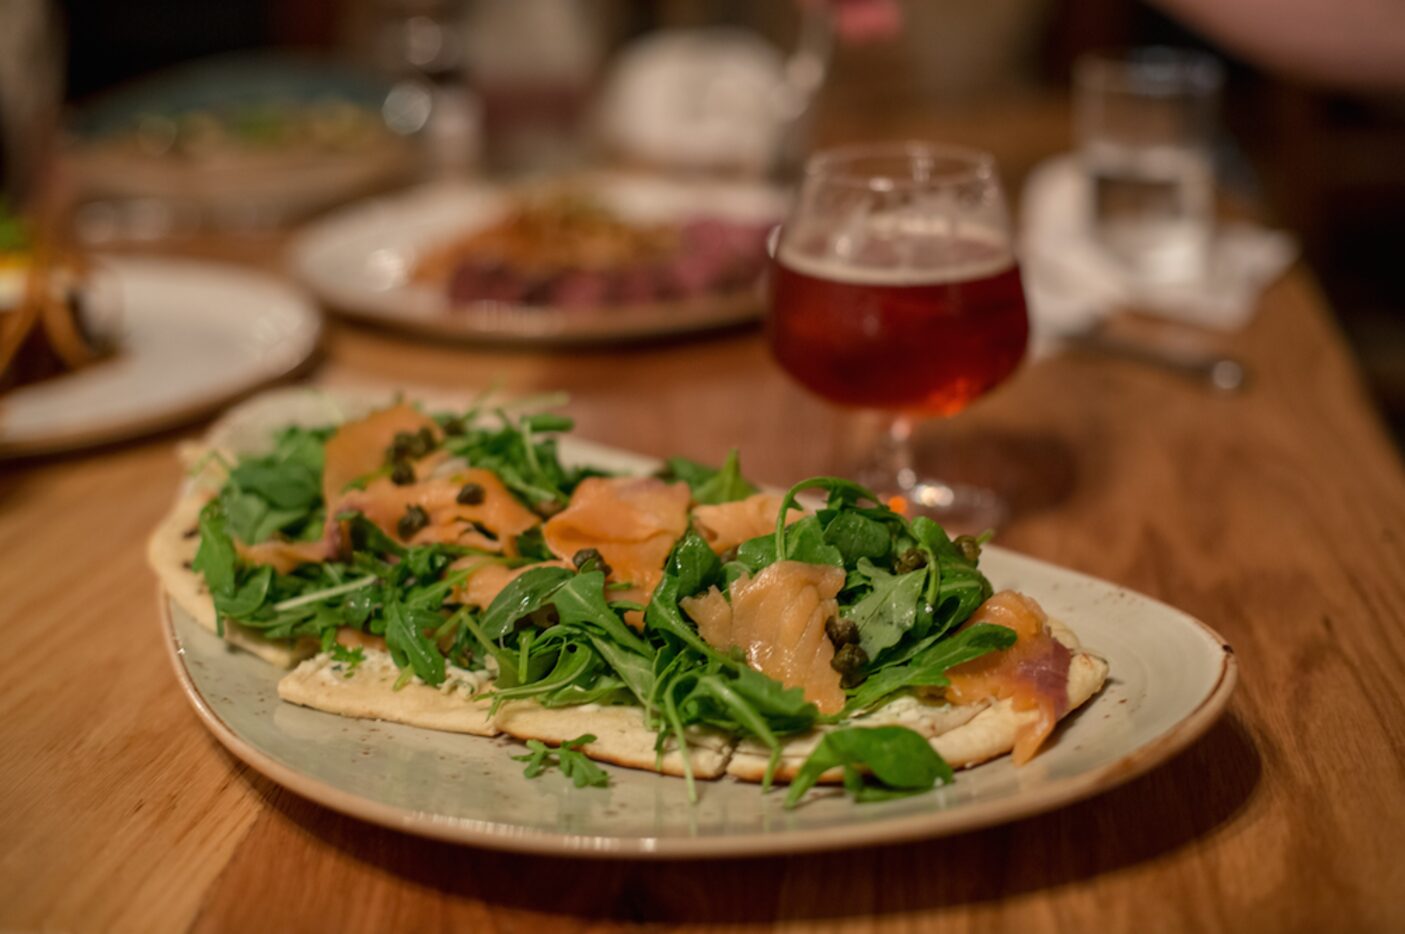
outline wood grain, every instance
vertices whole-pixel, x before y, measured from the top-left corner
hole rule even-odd
[[[1226,398],[1136,365],[1071,355],[1033,363],[942,435],[929,425],[923,443],[948,442],[951,468],[992,475],[1018,506],[1001,543],[1153,594],[1207,620],[1235,644],[1243,683],[1225,720],[1174,762],[1099,799],[1001,828],[923,844],[802,857],[673,864],[585,863],[484,852],[423,841],[326,812],[250,773],[207,738],[167,669],[140,543],[166,507],[178,477],[171,435],[109,449],[0,467],[0,540],[7,649],[0,657],[0,928],[26,930],[373,930],[612,931],[644,928],[834,930],[1398,930],[1405,926],[1405,569],[1405,478],[1310,276],[1299,268],[1269,292],[1253,325],[1220,346],[1245,358],[1256,376],[1251,392]],[[367,378],[457,388],[568,389],[584,435],[638,450],[715,459],[735,444],[758,479],[778,483],[833,467],[857,426],[791,387],[771,365],[756,332],[608,352],[536,353],[441,347],[353,327],[333,327],[318,380],[334,383]]]

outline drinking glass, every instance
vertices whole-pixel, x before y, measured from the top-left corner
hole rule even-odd
[[[1202,52],[1151,47],[1119,55],[1093,54],[1082,57],[1075,66],[1075,115],[1080,154],[1091,192],[1091,230],[1105,249],[1137,277],[1151,284],[1203,279],[1209,262],[1214,206],[1213,137],[1223,73],[1218,61]]]
[[[1026,301],[1012,245],[1007,204],[991,155],[954,146],[912,142],[846,147],[815,155],[807,164],[793,208],[774,239],[767,330],[774,357],[788,373],[813,393],[843,406],[882,411],[890,417],[889,430],[859,477],[880,493],[900,497],[909,514],[927,514],[960,531],[997,526],[1005,514],[1003,501],[990,489],[922,475],[910,444],[915,423],[924,416],[953,416],[1006,379],[1024,356],[1028,333]]]

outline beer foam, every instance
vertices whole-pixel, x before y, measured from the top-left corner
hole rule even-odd
[[[959,235],[951,235],[949,225],[942,223],[939,231],[929,224],[914,225],[910,218],[903,224],[875,223],[873,219],[853,232],[823,236],[823,247],[813,246],[813,239],[802,236],[782,242],[776,260],[796,272],[816,278],[861,285],[908,286],[936,285],[988,278],[1003,272],[1016,263],[1008,238],[990,227],[962,224]],[[844,249],[837,241],[847,236],[851,241],[846,247],[850,253],[869,248],[869,256],[862,259],[837,255]],[[951,260],[952,244],[960,244],[976,255]],[[884,257],[875,257],[873,253],[889,253]]]

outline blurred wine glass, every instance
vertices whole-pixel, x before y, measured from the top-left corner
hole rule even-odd
[[[767,330],[773,354],[782,367],[811,392],[840,405],[886,412],[891,418],[888,434],[859,477],[912,514],[928,514],[959,531],[977,531],[998,525],[1006,513],[1000,497],[989,489],[922,475],[912,453],[911,434],[918,418],[954,415],[1009,377],[1024,355],[1028,332],[1026,301],[1012,246],[1007,206],[991,155],[976,151],[922,142],[855,146],[821,153],[809,161],[793,208],[775,240]]]

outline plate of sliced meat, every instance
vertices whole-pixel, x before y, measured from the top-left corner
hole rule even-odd
[[[737,325],[758,318],[768,232],[783,216],[786,196],[779,189],[756,183],[684,180],[631,174],[603,173],[510,186],[483,183],[434,185],[354,205],[308,227],[290,247],[293,273],[334,311],[389,328],[465,340],[528,343],[595,343],[647,339]]]
[[[1149,597],[899,515],[850,480],[818,475],[774,491],[747,482],[738,452],[716,467],[677,458],[659,462],[571,437],[569,416],[484,402],[434,405],[414,396],[371,399],[296,390],[264,395],[236,409],[189,451],[191,476],[149,544],[170,657],[192,707],[221,743],[274,780],[333,809],[411,832],[474,845],[557,854],[675,858],[803,851],[940,836],[1008,821],[1103,792],[1164,761],[1201,735],[1223,710],[1237,677],[1233,652],[1207,625]]]

